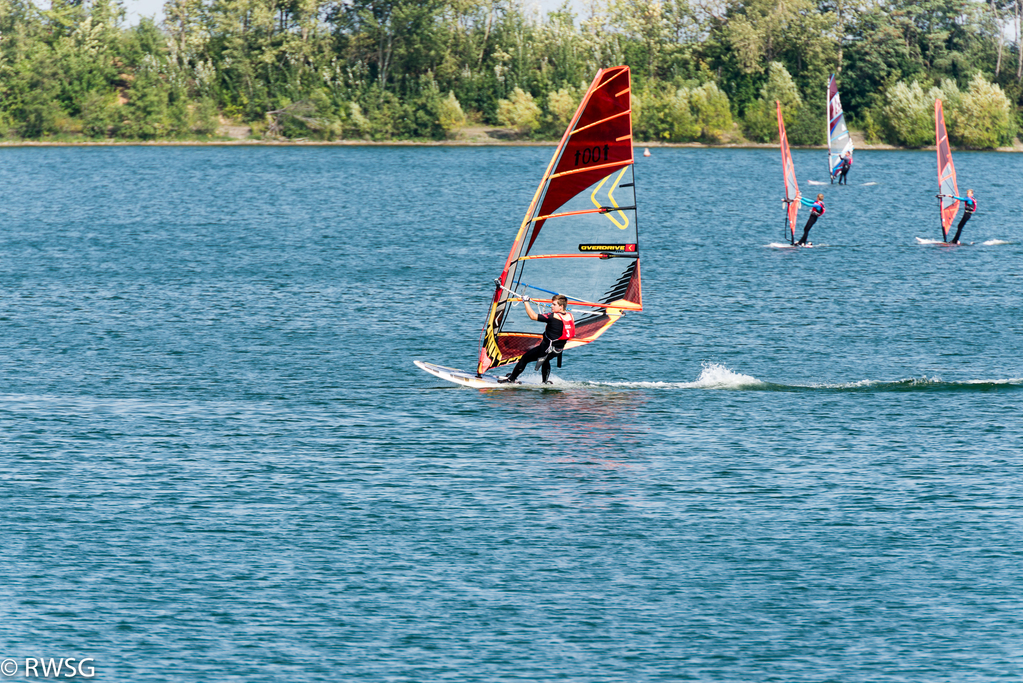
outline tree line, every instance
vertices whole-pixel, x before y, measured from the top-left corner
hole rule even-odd
[[[116,0],[54,0],[47,11],[30,0],[0,0],[0,135],[17,139],[98,139],[163,140],[215,138],[222,117],[251,125],[255,136],[315,139],[444,139],[468,124],[502,126],[525,138],[558,138],[597,68],[620,64],[632,66],[635,137],[639,140],[715,142],[738,138],[766,142],[777,140],[774,101],[783,103],[790,140],[795,144],[822,144],[827,76],[836,73],[847,119],[870,140],[909,146],[933,145],[933,101],[943,98],[953,143],[985,149],[1011,143],[1021,123],[1023,60],[1019,39],[1023,0],[591,0],[580,16],[567,3],[543,16],[514,0],[168,0],[161,25],[148,18],[126,27],[124,6]]]

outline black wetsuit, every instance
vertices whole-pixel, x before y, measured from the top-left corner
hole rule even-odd
[[[564,348],[566,340],[559,340],[564,331],[564,324],[554,313],[538,315],[537,321],[546,323],[546,328],[540,343],[528,351],[519,359],[511,373],[507,376],[507,381],[515,381],[529,363],[545,358],[541,367],[542,381],[546,383],[551,372],[550,357],[560,354]]]
[[[847,158],[843,158],[839,171],[839,175],[838,184],[847,184],[847,179],[846,177],[851,167],[851,160]]]
[[[960,238],[963,227],[972,216],[976,209],[976,203],[974,199],[967,197],[964,201],[964,213],[957,227],[957,231],[951,243],[958,243]]]

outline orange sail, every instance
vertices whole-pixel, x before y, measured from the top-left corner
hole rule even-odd
[[[799,191],[784,123],[781,104],[776,101],[777,113],[785,188],[785,207],[790,239],[790,243],[794,243],[795,229],[798,211],[800,206],[799,197]]]
[[[566,344],[566,349],[593,342],[627,311],[642,311],[631,120],[631,76],[627,65],[599,70],[582,101],[551,160],[516,235],[496,287],[481,338],[477,373],[514,362],[541,340],[541,324],[530,321],[520,303],[524,295],[541,304],[548,303],[556,293],[569,297],[569,309],[576,319],[576,336]]]
[[[960,202],[953,197],[958,196],[957,180],[943,114],[943,100],[937,99],[935,103],[935,120],[937,155],[937,166],[939,190],[938,197],[943,240],[947,242],[948,233],[952,223],[958,211]]]

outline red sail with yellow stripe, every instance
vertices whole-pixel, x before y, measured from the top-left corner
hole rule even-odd
[[[568,349],[594,341],[627,311],[642,311],[633,163],[630,70],[624,65],[599,71],[581,102],[549,164],[519,229],[497,284],[481,338],[477,374],[513,362],[541,340],[543,325],[529,320],[520,302],[525,295],[539,303],[549,303],[555,294],[567,295],[576,323],[576,336],[565,345]]]

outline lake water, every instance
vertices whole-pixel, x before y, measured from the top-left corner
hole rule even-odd
[[[804,195],[824,191],[828,209],[811,234],[815,249],[782,249],[781,171],[778,150],[656,149],[636,165],[645,311],[627,316],[595,344],[568,353],[552,390],[477,391],[449,385],[416,369],[413,359],[472,369],[491,290],[552,148],[269,147],[0,148],[0,382],[0,658],[13,658],[22,677],[26,658],[93,658],[97,681],[993,681],[1023,677],[1023,270],[1023,154],[955,153],[961,191],[974,187],[980,205],[958,249],[920,242],[939,239],[934,152],[858,152],[847,188],[824,185],[825,151],[797,150],[793,156]]]

